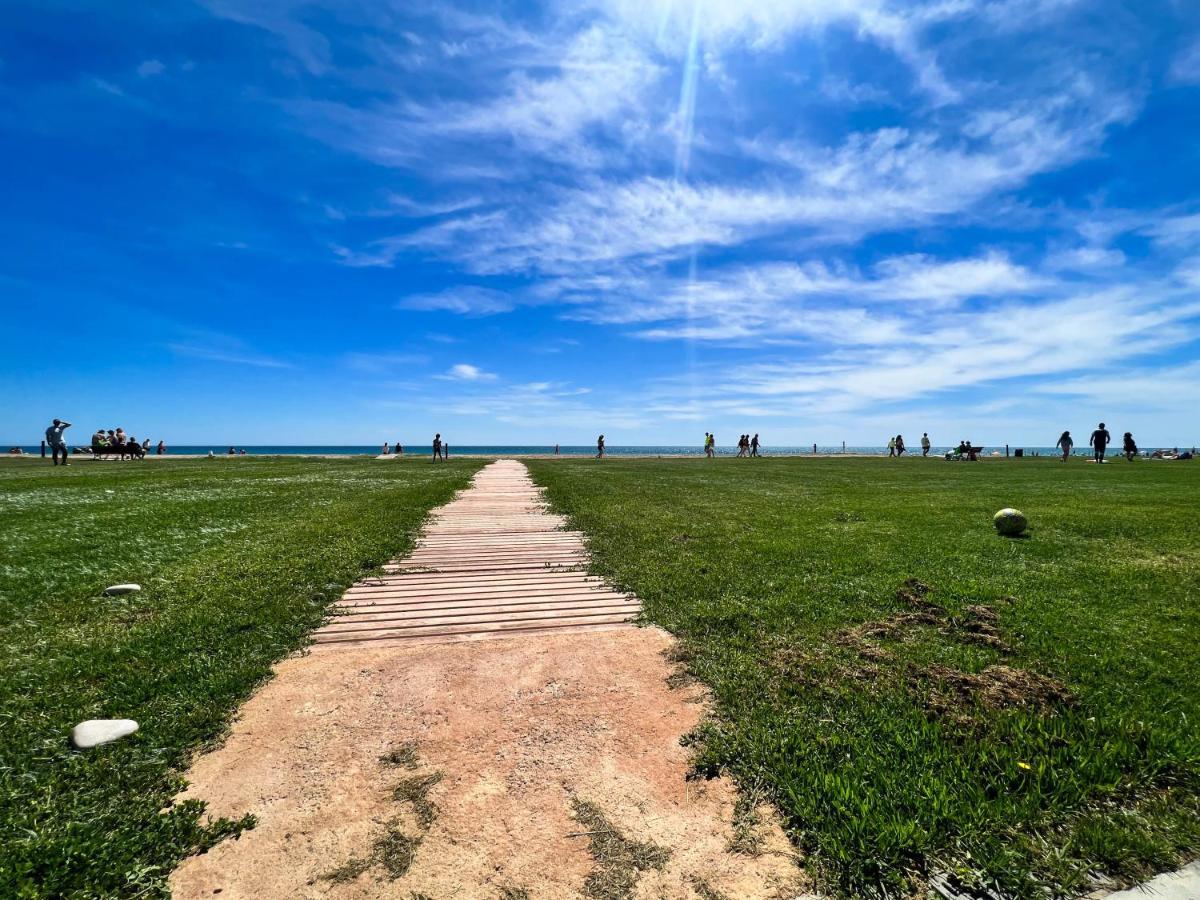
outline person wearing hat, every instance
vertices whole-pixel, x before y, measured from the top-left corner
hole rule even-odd
[[[69,465],[68,456],[68,448],[63,436],[65,429],[71,427],[71,423],[55,418],[51,426],[46,429],[45,436],[47,444],[52,448],[53,465],[58,466],[60,452],[62,457],[62,465]]]

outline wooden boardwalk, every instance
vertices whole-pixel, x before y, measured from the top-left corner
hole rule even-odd
[[[334,617],[313,636],[319,648],[375,642],[454,641],[563,630],[588,630],[626,627],[641,609],[637,598],[618,592],[586,571],[588,555],[580,532],[562,530],[565,520],[548,512],[541,489],[533,482],[523,464],[512,460],[498,460],[478,472],[469,488],[433,513],[411,555],[386,565],[382,577],[367,579],[350,587],[334,609]]]

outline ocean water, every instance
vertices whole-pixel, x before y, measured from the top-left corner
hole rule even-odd
[[[281,455],[378,455],[383,447],[378,445],[234,445],[252,456]],[[451,445],[450,455],[512,456],[531,455],[553,455],[554,445]],[[606,457],[704,456],[700,445],[669,445],[627,446],[611,445],[606,448]],[[888,455],[886,446],[839,446],[816,445],[816,454]],[[229,444],[205,444],[201,445],[169,445],[167,454],[206,454],[210,451],[219,456],[228,455]],[[765,456],[810,456],[814,454],[814,445],[775,447],[763,444],[759,452]],[[569,457],[595,456],[595,446],[564,446],[559,447],[560,456]],[[1027,455],[1053,456],[1058,453],[1053,447],[1023,447]],[[430,455],[431,446],[423,445],[405,445],[405,455]],[[737,456],[736,446],[720,446],[715,449],[718,456]],[[41,450],[37,445],[23,445],[24,453],[37,455]],[[950,447],[933,447],[929,456],[941,455],[949,451]],[[1088,448],[1077,449],[1076,456],[1091,456]],[[914,453],[911,448],[905,456],[920,456],[918,447]],[[989,446],[983,451],[988,455],[998,448]],[[1004,454],[1004,446],[999,446],[999,453]]]

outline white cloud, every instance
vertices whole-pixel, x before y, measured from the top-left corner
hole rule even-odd
[[[1196,40],[1176,56],[1171,65],[1169,72],[1169,80],[1182,85],[1195,85],[1200,84],[1200,40]]]
[[[230,338],[215,337],[210,340],[202,339],[170,343],[166,346],[175,354],[212,362],[272,369],[292,368],[292,364],[278,358],[259,353],[247,347],[243,342]]]
[[[507,312],[515,307],[515,300],[511,294],[487,288],[471,286],[458,286],[437,293],[413,295],[401,300],[398,304],[399,308],[422,311],[445,311],[474,316],[481,316]]]
[[[137,73],[139,77],[146,78],[156,76],[165,71],[165,67],[163,63],[156,59],[149,59],[142,62],[137,68]]]
[[[474,365],[463,363],[453,365],[447,374],[436,376],[444,380],[449,380],[471,382],[497,381],[498,376],[492,373],[487,372]]]
[[[1131,97],[1098,94],[1093,85],[1083,84],[1035,104],[974,112],[959,135],[891,128],[851,135],[834,148],[810,147],[795,142],[761,139],[742,143],[743,151],[781,169],[776,177],[757,182],[692,184],[650,176],[628,181],[600,180],[552,193],[548,202],[451,219],[381,244],[373,263],[387,265],[406,247],[430,250],[459,261],[483,274],[518,271],[560,272],[585,263],[608,263],[630,259],[672,259],[699,245],[736,246],[785,229],[805,229],[814,240],[852,242],[867,234],[923,224],[972,210],[988,198],[1023,185],[1030,177],[1062,167],[1095,151],[1110,126],[1129,119],[1135,108]]]

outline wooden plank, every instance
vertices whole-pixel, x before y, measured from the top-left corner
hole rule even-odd
[[[549,511],[542,490],[531,481],[523,465],[514,461],[497,461],[476,474],[470,487],[430,516],[409,556],[384,565],[384,575],[364,579],[347,589],[326,624],[313,635],[319,646],[466,640],[552,632],[567,629],[585,630],[623,627],[641,612],[640,601],[585,571],[589,561],[584,534],[566,528],[566,519]]]

